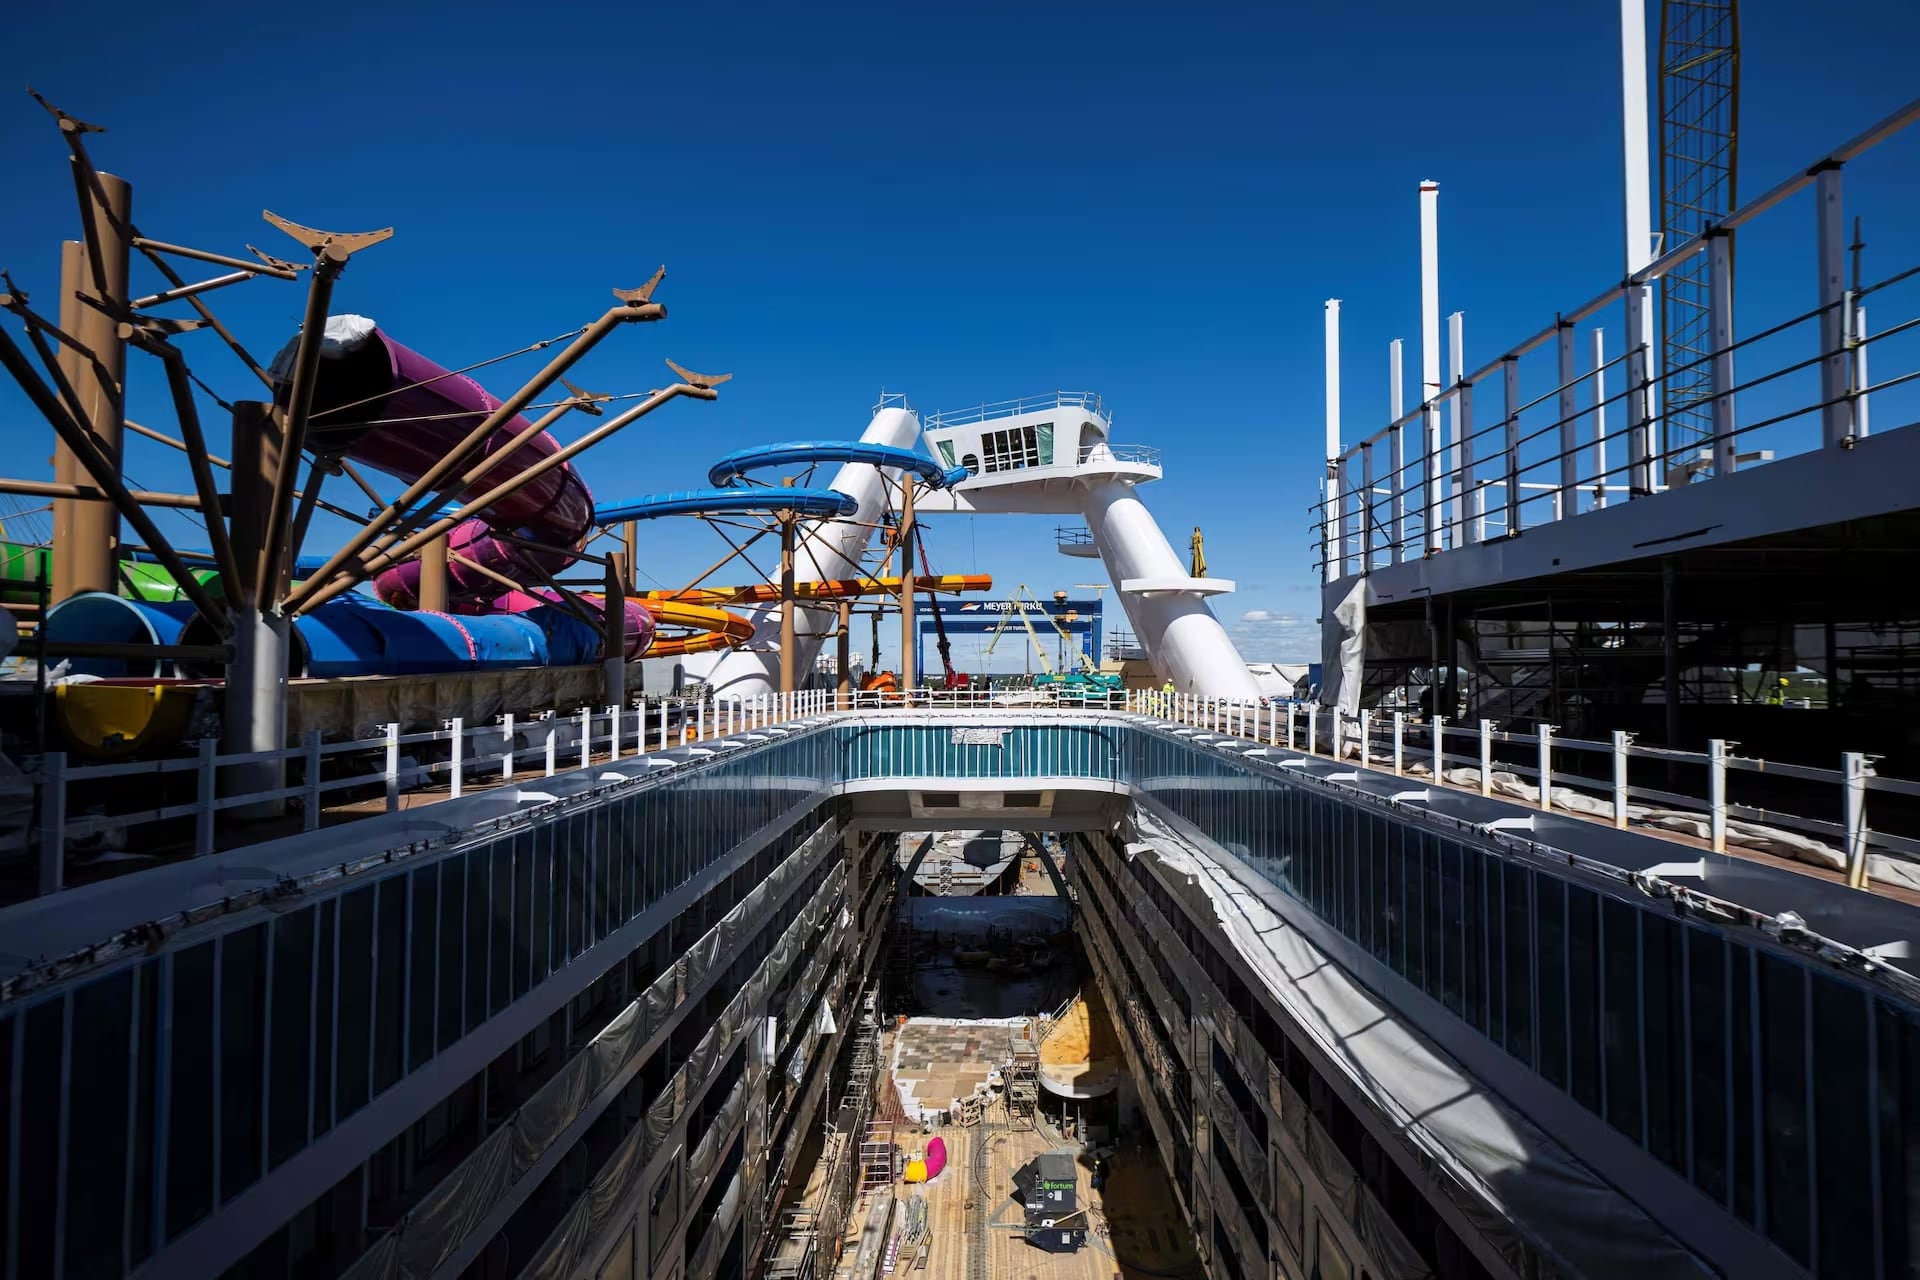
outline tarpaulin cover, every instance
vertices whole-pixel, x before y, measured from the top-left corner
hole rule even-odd
[[[1641,1208],[1601,1178],[1557,1141],[1464,1074],[1409,1027],[1386,1014],[1377,998],[1217,863],[1194,852],[1149,818],[1142,822],[1160,859],[1212,907],[1219,935],[1231,944],[1301,1029],[1370,1105],[1382,1111],[1399,1130],[1415,1157],[1430,1167],[1426,1181],[1472,1215],[1490,1243],[1522,1273],[1538,1266],[1530,1251],[1575,1274],[1697,1279],[1708,1274],[1703,1262]],[[1358,1211],[1353,1170],[1302,1107],[1282,1112],[1283,1126],[1303,1139],[1306,1153],[1350,1217]]]

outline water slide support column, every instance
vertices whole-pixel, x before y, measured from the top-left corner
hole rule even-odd
[[[626,598],[627,563],[622,552],[611,552],[606,559],[603,593],[603,699],[612,706],[614,744],[617,752],[620,710],[625,700],[625,676],[627,659]]]
[[[915,535],[914,494],[915,482],[912,474],[903,472],[900,478],[902,493],[901,542],[901,635],[900,686],[905,706],[913,705],[912,689],[915,681],[915,583],[913,541]]]
[[[444,535],[422,546],[420,555],[421,575],[416,604],[419,611],[444,612],[448,609],[448,580],[449,538]]]
[[[796,687],[795,645],[796,641],[795,592],[795,571],[794,566],[796,517],[791,510],[777,514],[780,532],[780,554],[779,577],[780,597],[780,691],[789,695]],[[792,485],[790,476],[786,484]]]
[[[270,405],[255,401],[237,402],[232,419],[230,529],[235,555],[241,568],[238,598],[229,601],[233,651],[223,699],[222,752],[228,755],[278,751],[285,745],[289,618],[279,609],[266,608],[254,592],[263,575],[259,569],[267,552],[267,524],[284,444],[280,420]],[[285,761],[279,757],[233,763],[222,770],[223,790],[229,795],[277,791],[285,786]],[[285,800],[278,799],[234,809],[235,818],[272,819],[284,814]]]
[[[51,603],[57,603],[72,595],[73,564],[68,548],[75,547],[73,524],[75,513],[86,504],[73,500],[56,499],[52,504],[53,552],[51,559]],[[79,241],[64,241],[62,245],[58,322],[63,333],[77,334],[82,304],[77,297],[84,281],[84,249]],[[55,435],[53,463],[56,483],[66,484],[84,483],[85,473],[70,449]],[[70,386],[79,389],[83,362],[78,352],[63,342],[57,349],[57,361]]]
[[[850,658],[851,601],[844,599],[838,605],[838,627],[836,635],[836,663],[837,677],[836,708],[840,710],[851,708]]]
[[[79,292],[93,298],[99,306],[74,299],[72,328],[65,330],[94,355],[90,360],[73,353],[71,363],[60,357],[85,411],[79,426],[90,430],[117,473],[121,459],[124,412],[126,340],[120,337],[118,316],[126,312],[128,302],[131,192],[129,183],[108,173],[98,173],[100,192],[81,182],[88,246],[98,246],[98,257],[76,252]],[[68,513],[63,522],[56,511],[55,527],[64,523],[69,532],[64,544],[56,542],[55,562],[67,561],[66,595],[91,590],[115,592],[119,515],[113,503],[67,501]],[[56,472],[78,482],[85,480],[85,470],[64,444],[56,445]],[[62,283],[66,286],[66,256],[63,252]],[[67,295],[63,293],[62,314],[66,313]],[[64,597],[56,589],[55,602]]]

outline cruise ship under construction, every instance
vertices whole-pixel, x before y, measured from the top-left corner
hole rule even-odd
[[[1916,102],[1808,164],[1693,234],[1653,239],[1640,5],[1625,4],[1627,265],[1599,296],[1471,373],[1457,320],[1441,374],[1435,186],[1421,188],[1427,271],[1420,394],[1373,435],[1341,416],[1337,304],[1328,306],[1327,488],[1309,516],[1325,589],[1326,650],[1311,697],[1262,690],[1212,606],[1235,585],[1176,555],[1146,503],[1161,455],[1118,440],[1099,396],[1066,392],[936,415],[889,395],[849,437],[746,446],[671,492],[596,501],[589,451],[647,413],[694,421],[728,378],[672,365],[665,390],[596,393],[567,380],[592,348],[668,333],[664,272],[622,288],[503,399],[387,332],[340,280],[348,258],[400,247],[269,215],[286,256],[216,252],[147,235],[91,124],[44,102],[82,208],[55,287],[7,279],[0,357],[57,442],[54,480],[0,479],[0,494],[52,503],[48,537],[5,547],[6,679],[0,681],[0,1277],[867,1279],[884,1275],[1366,1280],[1920,1276],[1920,783],[1911,782],[1915,538],[1915,266],[1860,263],[1847,197],[1920,115]],[[1077,606],[940,570],[921,523],[951,512],[1066,516],[1068,565],[1098,560],[1138,652],[1109,662]],[[1819,285],[1810,311],[1733,328],[1731,235],[1757,220],[1798,218],[1804,254],[1739,258]],[[1017,687],[955,671],[946,619],[981,616],[1039,656],[1081,652]],[[634,569],[665,518],[713,529],[716,565],[683,589],[643,589]],[[219,289],[303,291],[301,329],[250,338],[219,319]],[[1689,279],[1703,304],[1696,362],[1657,339],[1653,301]],[[121,461],[134,436],[191,462],[192,492],[134,490]],[[129,366],[173,393],[167,430],[126,420]],[[211,453],[194,383],[223,376],[234,422]],[[882,625],[899,627],[899,670],[853,672]],[[204,547],[168,537],[167,509],[198,512]],[[319,511],[355,530],[328,550],[306,536]],[[940,669],[912,669],[930,627]]]

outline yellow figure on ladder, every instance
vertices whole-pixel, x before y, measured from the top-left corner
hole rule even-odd
[[[1191,577],[1202,578],[1207,575],[1207,567],[1202,530],[1199,526],[1195,526],[1191,538]]]

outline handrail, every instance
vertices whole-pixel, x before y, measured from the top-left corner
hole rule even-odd
[[[984,403],[973,407],[937,412],[923,417],[922,428],[928,430],[964,425],[1058,407],[1086,409],[1110,426],[1111,420],[1098,393],[1084,391],[1056,391],[1039,395]]]

